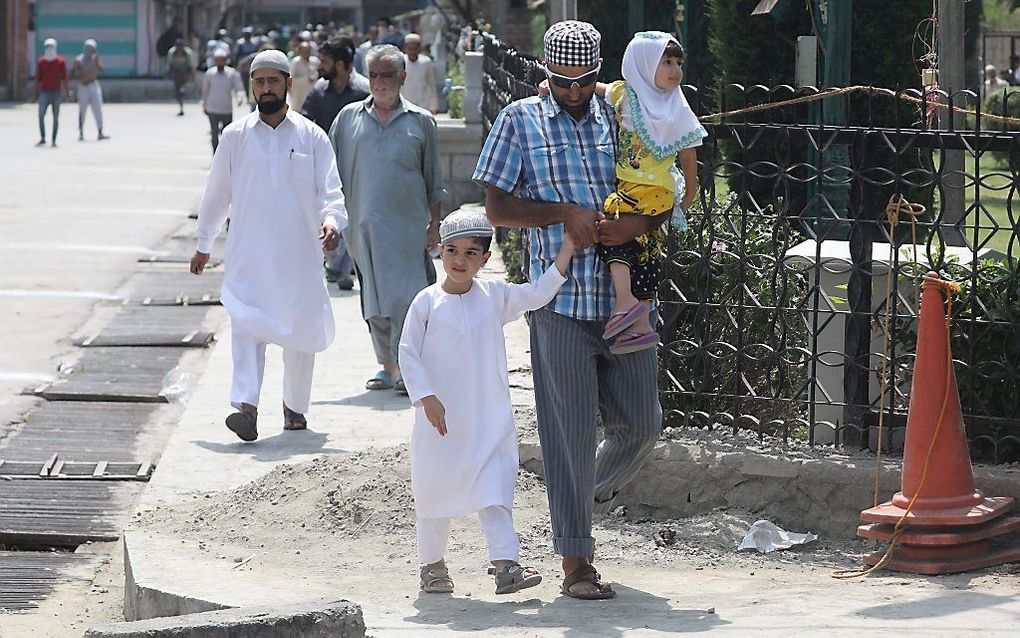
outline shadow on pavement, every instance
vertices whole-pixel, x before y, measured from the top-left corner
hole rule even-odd
[[[1017,602],[1017,596],[999,596],[976,592],[958,591],[912,601],[898,601],[862,609],[854,613],[869,618],[888,620],[905,620],[931,618],[993,607]],[[1020,616],[1014,612],[999,608],[996,613],[1012,615],[1016,620]]]
[[[302,431],[283,432],[248,443],[240,441],[228,443],[198,440],[190,441],[197,446],[216,453],[246,455],[259,462],[274,462],[286,460],[294,456],[323,453],[347,453],[345,449],[324,447],[328,439],[328,435],[310,429]]]
[[[399,394],[392,390],[366,390],[360,394],[339,399],[312,401],[311,405],[354,406],[361,406],[383,411],[397,411],[409,409],[409,401],[407,397]]]
[[[442,625],[453,631],[473,631],[519,627],[523,629],[565,629],[564,636],[582,637],[595,636],[623,636],[627,631],[641,629],[673,633],[705,632],[730,623],[703,609],[680,609],[672,607],[669,600],[644,591],[613,583],[618,596],[614,599],[602,601],[583,601],[561,595],[548,604],[536,599],[493,602],[463,597],[421,593],[413,605],[419,611],[416,615],[404,618],[405,621],[425,625]],[[550,586],[544,583],[540,587]]]

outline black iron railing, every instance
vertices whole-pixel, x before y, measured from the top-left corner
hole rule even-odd
[[[788,102],[818,93],[817,89],[730,85],[707,98],[690,86],[683,89],[710,133],[699,151],[700,198],[689,214],[690,232],[668,238],[667,277],[661,289],[661,394],[668,428],[699,427],[721,432],[753,431],[763,440],[865,448],[876,444],[878,415],[884,411],[884,449],[900,448],[910,395],[916,334],[917,282],[930,269],[962,284],[954,303],[951,338],[966,427],[975,457],[996,462],[1020,460],[1020,242],[1020,121],[1008,116],[1020,110],[1020,93],[1003,95],[988,114],[974,93],[895,92],[863,88],[807,103]],[[484,115],[488,124],[508,102],[534,94],[538,62],[488,37],[486,42]],[[886,213],[890,201],[905,201],[924,211],[918,218],[903,213],[893,228]],[[520,254],[523,248],[519,235],[502,233],[504,252]],[[722,118],[709,116],[752,105],[771,105],[765,110]],[[886,363],[885,392],[881,398],[883,359]]]

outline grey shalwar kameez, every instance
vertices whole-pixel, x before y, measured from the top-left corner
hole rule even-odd
[[[401,98],[385,127],[381,127],[373,106],[373,97],[345,106],[334,122],[329,135],[336,154],[350,221],[343,235],[359,276],[363,317],[369,324],[379,364],[396,364],[403,321],[410,303],[418,292],[435,281],[435,272],[425,246],[430,206],[444,197],[436,124],[433,115]]]

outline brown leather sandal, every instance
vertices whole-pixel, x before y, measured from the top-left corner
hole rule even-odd
[[[288,431],[295,430],[303,430],[307,429],[307,421],[304,415],[291,410],[284,403],[283,407],[284,421],[283,429]]]
[[[589,563],[578,568],[573,572],[564,578],[561,588],[562,593],[573,598],[584,600],[600,600],[614,598],[616,593],[610,585],[602,582],[600,576],[594,567]],[[595,586],[596,592],[588,594],[575,593],[571,591],[572,586],[582,582],[588,582]]]

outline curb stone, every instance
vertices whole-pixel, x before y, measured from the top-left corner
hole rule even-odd
[[[83,638],[281,638],[297,636],[304,638],[364,638],[366,630],[361,607],[352,601],[322,599],[287,605],[237,608],[97,626],[86,631]]]

